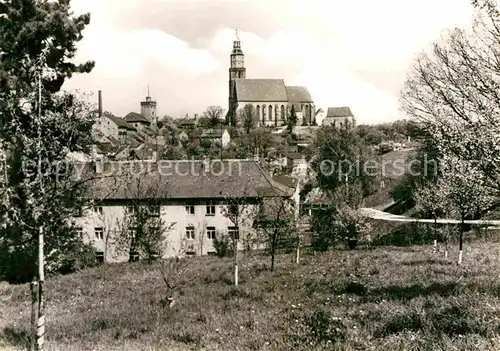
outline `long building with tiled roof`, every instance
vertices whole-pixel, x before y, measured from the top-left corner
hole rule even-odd
[[[242,50],[240,40],[233,41],[233,49],[231,55],[229,74],[229,102],[227,118],[231,124],[242,124],[245,114],[252,113],[254,118],[259,126],[279,126],[284,125],[293,111],[297,117],[297,125],[309,125],[314,124],[315,116],[315,107],[314,102],[309,91],[306,87],[294,86],[286,86],[283,79],[246,79],[246,69],[244,65],[244,55]]]

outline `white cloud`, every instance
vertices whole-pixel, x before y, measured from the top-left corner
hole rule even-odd
[[[276,0],[270,1],[225,0],[228,4],[232,2],[248,3],[262,12],[262,20],[271,21],[280,29],[260,36],[247,29],[240,27],[239,35],[246,58],[248,78],[265,78],[270,71],[281,74],[288,85],[303,85],[308,87],[319,107],[349,105],[362,123],[380,122],[402,117],[398,111],[398,95],[405,78],[405,73],[416,53],[420,51],[431,41],[438,39],[443,28],[470,23],[472,9],[468,0],[424,0],[411,2],[394,0]],[[206,48],[193,48],[186,42],[166,32],[154,28],[122,29],[115,24],[125,12],[136,11],[138,16],[144,17],[172,0],[73,0],[72,7],[78,13],[91,11],[91,24],[85,32],[77,59],[91,59],[96,61],[96,69],[84,79],[72,79],[69,85],[80,84],[87,86],[105,86],[125,99],[112,98],[110,110],[124,111],[132,106],[129,100],[148,82],[156,86],[158,104],[164,113],[175,113],[182,110],[199,112],[206,104],[219,104],[227,108],[227,72],[232,43],[235,38],[234,29],[227,28],[227,23],[216,23],[220,27]],[[240,13],[242,21],[249,21]],[[196,6],[187,6],[196,12]],[[140,95],[133,104],[139,104]],[[202,37],[207,33],[198,33]]]
[[[105,15],[117,16],[120,11],[112,11],[116,8],[113,1],[99,2],[85,0],[85,3],[76,0],[73,8],[76,13],[91,11],[91,23],[84,33],[84,39],[79,48],[79,55],[76,60],[91,59],[96,61],[96,73],[108,77],[121,77],[126,78],[139,75],[144,65],[150,62],[154,62],[170,69],[179,70],[194,74],[214,71],[219,66],[219,62],[207,50],[191,49],[189,44],[167,33],[153,29],[143,29],[126,31],[113,28],[110,19]],[[138,0],[130,0],[121,2],[119,8],[123,11],[126,7],[136,5]],[[101,3],[107,3],[106,7]]]

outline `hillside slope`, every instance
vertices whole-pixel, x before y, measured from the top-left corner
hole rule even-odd
[[[492,245],[467,244],[462,267],[431,253],[430,247],[380,248],[370,250],[336,251],[304,257],[300,265],[293,264],[293,255],[279,255],[275,273],[267,271],[268,257],[243,257],[241,264],[241,284],[237,289],[231,285],[231,260],[212,257],[190,258],[188,269],[180,278],[184,284],[176,298],[177,302],[173,308],[163,307],[160,301],[168,295],[156,264],[148,265],[142,263],[105,266],[47,281],[47,350],[315,350],[328,349],[349,350],[360,349],[367,350],[480,349],[487,350],[500,349],[500,315],[498,311],[500,297],[498,249]],[[26,346],[30,312],[28,286],[0,285],[0,349],[5,350],[19,350]],[[450,257],[454,258],[458,253],[452,250]]]

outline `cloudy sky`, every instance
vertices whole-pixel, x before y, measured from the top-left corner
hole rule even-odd
[[[463,26],[470,22],[472,10],[467,0],[203,0],[72,0],[75,13],[91,12],[91,23],[84,32],[84,38],[79,44],[78,60],[93,59],[97,65],[91,74],[76,76],[66,83],[66,88],[90,91],[102,90],[104,109],[120,116],[132,111],[140,112],[140,102],[146,95],[149,83],[152,98],[158,102],[158,114],[177,116],[202,112],[209,105],[219,105],[227,109],[229,56],[237,27],[245,57],[248,78],[284,78],[287,85],[303,85],[309,88],[318,107],[349,105],[360,123],[379,123],[404,117],[398,109],[398,96],[412,59],[432,41],[439,38],[442,30],[456,25]]]

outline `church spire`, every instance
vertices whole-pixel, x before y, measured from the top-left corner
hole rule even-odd
[[[233,49],[231,55],[239,55],[243,56],[243,53],[241,49],[241,45],[240,40],[238,33],[238,29],[236,28],[235,32],[236,38],[237,39],[233,41]]]
[[[236,40],[233,41],[233,48],[230,57],[229,80],[229,99],[228,113],[234,115],[237,106],[236,87],[236,79],[246,79],[246,71],[244,63],[244,56],[243,52],[241,48],[240,39],[238,33],[238,28],[235,32],[236,36]],[[234,120],[234,116],[229,115],[229,121]]]

